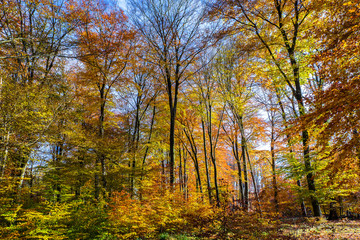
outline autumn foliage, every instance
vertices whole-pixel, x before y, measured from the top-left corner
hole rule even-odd
[[[360,28],[359,0],[293,0],[255,1],[207,0],[127,0],[126,4],[111,0],[7,0],[0,3],[0,239],[295,239],[301,236],[312,237],[302,232],[295,226],[322,227],[326,219],[359,218],[360,144],[360,80],[359,76]]]

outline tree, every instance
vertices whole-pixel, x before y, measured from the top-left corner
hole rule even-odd
[[[252,96],[251,85],[252,80],[249,76],[251,71],[247,72],[247,67],[245,62],[247,59],[245,55],[241,56],[232,51],[236,50],[228,47],[225,47],[216,58],[214,66],[214,77],[218,84],[220,93],[224,100],[229,107],[229,112],[228,114],[236,126],[236,132],[234,137],[231,141],[235,159],[237,160],[239,180],[240,183],[241,174],[244,178],[244,185],[242,194],[243,202],[243,207],[247,210],[249,206],[249,194],[248,171],[248,165],[250,165],[249,145],[248,138],[245,131],[244,119],[248,117],[247,114],[250,114],[250,110],[249,103]],[[239,156],[238,141],[238,135],[240,136],[241,156]],[[256,196],[258,201],[258,193],[255,182],[253,181]],[[240,159],[242,159],[242,168],[243,174],[240,173],[241,168]]]
[[[122,10],[118,9],[115,2],[109,2],[99,1],[95,3],[91,3],[90,11],[86,12],[84,23],[81,27],[77,29],[78,39],[78,59],[86,65],[83,74],[83,78],[95,87],[98,92],[98,131],[99,145],[97,148],[97,157],[95,165],[95,180],[94,178],[95,190],[94,195],[97,200],[99,198],[100,190],[99,185],[100,181],[99,176],[99,171],[101,174],[101,181],[104,191],[107,187],[105,154],[103,151],[102,140],[105,136],[105,128],[104,126],[106,114],[106,106],[107,102],[111,97],[111,91],[113,86],[123,80],[123,73],[130,60],[130,54],[132,47],[131,41],[135,35],[127,25],[127,19]]]
[[[210,66],[200,73],[203,75],[196,79],[196,86],[199,93],[199,99],[202,109],[201,117],[202,125],[205,157],[207,176],[208,174],[208,182],[209,200],[212,204],[212,190],[210,187],[210,181],[209,167],[207,163],[207,155],[211,161],[213,168],[213,179],[215,191],[216,204],[219,208],[220,204],[220,197],[218,177],[218,163],[216,153],[218,143],[221,131],[221,127],[224,117],[225,112],[226,102],[217,101],[219,97],[216,91],[217,87],[218,87],[215,79],[212,75],[212,70]]]
[[[357,56],[360,49],[359,44],[359,1],[339,1],[333,2],[325,0],[313,1],[321,16],[311,30],[315,33],[315,39],[319,44],[319,50],[313,55],[314,70],[319,71],[314,85],[315,93],[311,100],[311,107],[309,112],[299,120],[301,127],[312,128],[316,130],[319,153],[325,165],[322,169],[324,179],[328,179],[325,184],[325,188],[332,188],[341,181],[343,187],[338,187],[325,197],[330,198],[330,214],[329,218],[336,219],[337,215],[334,205],[336,201],[341,202],[342,197],[348,196],[352,192],[358,191],[351,183],[355,182],[354,171],[358,174],[360,154],[359,111],[359,87],[360,78],[359,72],[360,62]]]
[[[313,57],[319,67],[319,80],[324,87],[318,89],[315,96],[311,99],[313,104],[311,111],[304,119],[304,121],[310,121],[310,125],[316,124],[322,127],[319,137],[319,145],[326,147],[330,143],[333,148],[331,153],[340,152],[345,157],[360,157],[359,142],[359,116],[358,112],[359,106],[358,102],[359,92],[359,67],[360,61],[355,56],[359,48],[358,44],[359,40],[358,32],[360,31],[358,18],[359,14],[356,9],[359,3],[358,1],[339,1],[333,4],[328,1],[314,1],[319,4],[318,8],[323,10],[324,15],[314,29],[317,33],[317,39],[321,44],[321,50]]]
[[[135,196],[136,180],[136,176],[140,175],[142,181],[147,156],[151,150],[149,145],[151,141],[156,112],[156,99],[158,96],[160,91],[157,83],[154,77],[152,66],[144,61],[140,56],[146,53],[144,45],[138,44],[135,53],[134,60],[130,64],[127,72],[129,81],[126,87],[122,86],[118,87],[117,91],[121,98],[120,102],[124,102],[122,111],[124,111],[128,122],[126,131],[129,133],[128,149],[129,163],[130,168],[131,168],[129,188],[131,196]]]
[[[170,116],[169,145],[169,162],[170,186],[173,186],[175,179],[174,173],[175,159],[174,153],[175,145],[175,133],[176,115],[180,86],[190,75],[189,69],[191,65],[195,60],[199,53],[203,51],[207,44],[205,41],[206,37],[202,24],[203,16],[203,7],[200,2],[189,0],[182,0],[178,1],[170,0],[162,0],[158,1],[152,0],[142,0],[138,1],[132,0],[128,0],[128,4],[130,15],[134,24],[145,39],[152,54],[147,60],[155,66],[167,94]]]
[[[65,71],[63,66],[64,61],[61,57],[71,45],[68,38],[80,22],[73,17],[78,9],[75,7],[71,8],[62,1],[16,1],[11,0],[1,2],[0,7],[1,16],[0,21],[0,50],[1,54],[0,63],[2,67],[1,74],[1,104],[2,116],[1,133],[3,141],[3,149],[1,161],[1,177],[7,172],[12,176],[17,177],[19,189],[22,185],[31,154],[40,144],[46,141],[48,130],[65,107],[69,99],[59,97],[67,91],[67,84],[64,75]]]
[[[301,116],[305,115],[306,111],[302,87],[301,86],[301,62],[299,58],[300,42],[303,37],[302,31],[307,22],[308,17],[310,13],[309,3],[300,0],[290,1],[283,1],[275,0],[271,2],[267,1],[246,1],[238,0],[236,1],[212,1],[210,5],[211,9],[210,15],[217,16],[230,22],[228,31],[237,31],[250,32],[254,38],[256,38],[265,51],[267,57],[268,56],[292,94],[296,101],[298,111]],[[321,216],[320,206],[315,191],[316,190],[313,171],[311,164],[309,142],[310,138],[308,129],[302,129],[303,156],[308,188],[311,193],[311,200],[314,216]],[[274,43],[280,44],[282,48],[277,48]]]

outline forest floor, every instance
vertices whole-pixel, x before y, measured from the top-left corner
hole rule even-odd
[[[268,234],[265,234],[266,230],[259,235],[260,229],[255,230],[252,234],[243,229],[243,225],[238,227],[243,230],[241,234],[235,225],[224,234],[214,233],[216,234],[206,237],[191,237],[187,235],[174,235],[158,239],[177,240],[197,240],[214,239],[235,240],[239,239],[246,240],[271,240],[275,239],[280,240],[360,240],[360,220],[352,220],[344,219],[336,221],[329,221],[324,218],[294,218],[290,219],[282,219],[269,229]]]
[[[293,219],[282,224],[280,230],[284,236],[288,236],[295,239],[318,240],[328,240],[326,239],[335,240],[341,240],[360,239],[360,220],[351,220],[345,219],[334,221],[328,221],[324,219],[310,218],[305,221]]]

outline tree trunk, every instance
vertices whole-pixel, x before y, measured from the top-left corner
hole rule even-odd
[[[203,138],[203,142],[204,158],[206,174],[207,184],[208,194],[209,202],[212,203],[211,185],[211,183],[209,171],[209,167],[207,155],[206,141],[205,124],[203,118],[201,119]]]
[[[184,132],[187,138],[191,148],[191,152],[185,147],[193,161],[196,173],[196,186],[197,192],[199,189],[201,194],[203,192],[202,188],[202,184],[201,180],[199,164],[198,160],[197,147],[193,135],[189,130],[189,134],[185,128],[184,131]]]
[[[272,175],[272,180],[274,192],[274,201],[276,212],[279,212],[278,192],[278,189],[276,177],[276,166],[275,151],[275,147],[274,130],[274,126],[272,126],[271,139],[271,157]]]
[[[7,131],[7,132],[4,143],[5,150],[4,151],[4,155],[2,159],[1,168],[1,173],[0,177],[1,175],[0,182],[2,178],[3,179],[5,175],[5,171],[8,158],[9,140],[10,135],[10,131]]]
[[[276,94],[278,101],[279,107],[280,105],[281,114],[283,121],[284,126],[286,131],[288,128],[286,114],[284,107],[282,103],[280,95],[277,89],[276,90]],[[305,204],[303,199],[301,196],[300,202],[301,200],[300,208],[301,206],[302,216],[304,217],[308,216],[307,215]],[[289,152],[291,156],[293,153],[293,151],[291,145],[291,139],[289,134],[286,135],[287,144],[289,148]],[[297,184],[300,188],[301,186],[300,180],[297,180]]]
[[[170,121],[170,125],[169,148],[169,158],[170,184],[171,189],[173,189],[174,181],[175,183],[174,168],[175,161],[174,157],[174,153],[175,139],[174,140],[175,132],[175,121],[176,109],[175,109],[171,107],[170,113],[171,113]]]
[[[148,139],[148,143],[150,143],[152,135],[153,127],[155,119],[156,110],[156,106],[154,104],[153,109],[151,121],[150,130]],[[144,153],[141,169],[141,175],[140,182],[142,183],[143,178],[144,174],[144,168],[149,149],[149,146],[146,146],[145,155]],[[142,192],[143,191],[140,191],[140,199],[141,201],[143,197]]]
[[[315,187],[315,183],[313,174],[311,166],[310,155],[309,153],[310,151],[308,144],[308,140],[309,138],[307,130],[304,130],[302,133],[303,141],[304,153],[305,171],[307,172],[306,179],[307,177],[308,188],[310,191],[311,196],[310,198],[313,210],[314,217],[315,216],[321,216],[321,212],[320,205],[318,202],[317,198],[314,196],[316,188]]]
[[[259,212],[260,212],[261,215],[262,213],[260,201],[258,190],[255,178],[254,173],[250,159],[249,153],[247,147],[247,145],[245,149],[249,165],[250,171],[251,174],[254,187],[254,190],[257,203]]]
[[[239,199],[241,199],[241,206],[243,207],[245,206],[244,193],[243,187],[242,176],[241,160],[239,156],[239,153],[237,139],[234,141],[236,141],[235,146],[233,146],[234,156],[237,164],[238,174],[239,193]],[[235,137],[237,138],[237,136]]]
[[[331,201],[329,208],[330,208],[329,213],[328,220],[338,220],[339,218],[337,211],[334,205],[336,203],[332,202]]]
[[[183,161],[184,165],[183,174],[184,190],[183,188],[184,194],[184,198],[187,199],[188,199],[188,190],[187,183],[188,185],[187,179],[188,181],[187,170],[187,158],[186,153],[183,153]]]
[[[249,206],[249,196],[248,179],[247,166],[246,159],[246,155],[245,150],[246,152],[244,141],[245,143],[245,139],[242,136],[241,139],[241,145],[243,165],[244,183],[244,207],[246,211],[248,210]]]
[[[95,177],[94,182],[95,188],[94,195],[96,200],[98,200],[100,195],[100,179],[99,172],[101,175],[101,180],[103,191],[107,190],[106,189],[107,182],[106,181],[106,173],[105,156],[103,152],[102,145],[102,141],[101,143],[99,147],[95,164]],[[104,131],[105,109],[106,102],[105,93],[105,84],[102,84],[100,90],[99,88],[100,98],[100,103],[99,124],[99,131],[98,133],[99,139],[101,142],[103,139],[104,135]]]

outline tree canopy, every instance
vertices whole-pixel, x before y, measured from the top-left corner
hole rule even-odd
[[[0,238],[9,239],[168,239],[171,234],[183,234],[204,239],[294,239],[279,229],[279,219],[303,217],[325,217],[331,220],[344,216],[359,217],[360,179],[360,59],[360,25],[359,0],[275,0],[271,1],[259,0],[129,0],[122,4],[114,0],[4,0],[0,5]]]

